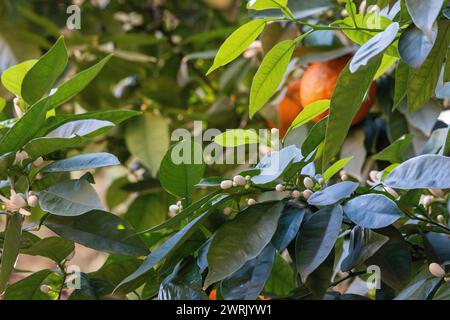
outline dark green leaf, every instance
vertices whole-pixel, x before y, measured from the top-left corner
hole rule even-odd
[[[271,241],[275,248],[280,252],[284,251],[296,236],[302,222],[305,216],[306,208],[289,208],[288,210],[284,211],[281,217],[280,217],[277,229]]]
[[[55,233],[64,238],[76,242],[93,249],[126,256],[142,256],[148,254],[148,250],[145,244],[135,235],[135,231],[124,221],[115,215],[108,212],[95,210],[80,216],[68,217],[54,216],[50,215],[45,221],[44,224]]]
[[[166,219],[167,208],[163,202],[162,203],[161,195],[155,194],[143,194],[136,198],[133,202],[129,207],[127,212],[123,217],[126,221],[130,223],[134,228],[137,232],[144,230],[154,227],[162,223]]]
[[[279,254],[276,254],[274,263],[272,268],[271,273],[267,281],[263,291],[265,295],[273,296],[283,298],[281,297],[286,297],[297,287],[295,283],[295,273],[293,269],[288,262],[283,259]]]
[[[426,1],[416,0],[405,0],[406,6],[409,13],[415,25],[420,29],[427,35],[431,38],[432,28],[435,21],[438,16],[444,2],[444,0],[430,0]]]
[[[7,300],[55,300],[57,294],[54,292],[45,293],[40,290],[41,285],[45,283],[46,279],[54,273],[52,270],[46,269],[34,273],[27,277],[9,286],[5,293],[4,299]]]
[[[9,279],[14,269],[15,264],[19,253],[21,234],[22,220],[22,215],[18,213],[8,217],[5,229],[5,235],[3,244],[1,260],[0,269],[0,293],[3,293],[7,285]]]
[[[407,64],[416,69],[421,67],[430,53],[435,43],[438,31],[435,23],[431,32],[432,36],[431,40],[427,35],[426,35],[419,29],[413,26],[404,31],[401,36],[399,42],[399,52],[401,57]]]
[[[330,186],[318,191],[314,192],[307,201],[312,205],[317,205],[324,206],[334,204],[340,201],[349,196],[358,188],[359,184],[354,182],[346,181],[345,182],[341,182]]]
[[[45,173],[52,172],[67,172],[83,170],[118,165],[120,164],[119,160],[113,155],[108,153],[93,153],[87,154],[80,155],[57,161],[49,165],[41,171]]]
[[[395,75],[394,101],[393,102],[393,110],[395,110],[406,96],[409,70],[409,66],[404,62],[400,60],[397,67]]]
[[[374,159],[388,161],[392,163],[399,163],[405,161],[412,143],[414,136],[410,134],[402,136],[387,147],[378,153],[373,156]]]
[[[312,292],[312,298],[317,300],[321,300],[324,296],[331,283],[331,279],[333,275],[334,267],[335,256],[335,252],[334,247],[324,262],[309,275],[306,281],[306,285]]]
[[[423,268],[423,270],[403,289],[395,299],[396,300],[426,300],[429,298],[430,294],[434,292],[436,288],[440,283],[441,279],[433,276],[429,273],[428,268]]]
[[[41,256],[46,257],[58,263],[65,259],[68,255],[72,253],[75,249],[73,242],[57,237],[49,237],[40,240],[34,243],[28,248],[21,250],[21,253],[34,256]]]
[[[303,224],[297,237],[295,249],[296,255],[296,263],[297,269],[301,276],[303,281],[307,280],[308,276],[322,264],[328,256],[333,248],[340,232],[343,215],[342,208],[340,205],[324,207],[312,215],[310,219]]]

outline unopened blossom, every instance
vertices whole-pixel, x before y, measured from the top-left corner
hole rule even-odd
[[[27,203],[23,195],[19,193],[17,193],[13,190],[11,190],[11,196],[9,199],[1,195],[0,194],[0,199],[3,203],[5,207],[5,210],[9,212],[18,212],[23,215],[26,216],[32,215],[31,214],[28,210],[24,209],[27,205]]]

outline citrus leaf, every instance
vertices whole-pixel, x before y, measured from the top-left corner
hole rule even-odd
[[[1,80],[4,87],[8,90],[16,95],[16,96],[21,97],[21,91],[23,79],[25,78],[26,74],[38,60],[29,60],[13,66],[3,72],[1,76]]]
[[[108,153],[90,153],[76,156],[54,162],[43,169],[42,172],[46,173],[51,172],[67,172],[83,170],[118,165],[120,164],[119,160],[113,155]]]
[[[287,130],[289,131],[296,128],[301,126],[307,123],[316,117],[320,115],[329,109],[330,104],[330,100],[320,100],[311,104],[306,107],[299,113],[290,126],[291,127]]]

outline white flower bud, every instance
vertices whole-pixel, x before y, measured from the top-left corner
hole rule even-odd
[[[38,202],[38,197],[36,195],[32,195],[28,197],[27,202],[29,206],[33,208],[37,206]]]
[[[293,198],[298,199],[301,197],[302,193],[300,191],[296,190],[292,191],[292,194],[291,194]]]
[[[308,189],[313,189],[314,185],[314,181],[309,177],[305,177],[303,181],[304,186]]]
[[[285,190],[285,189],[284,185],[280,184],[278,184],[275,186],[275,190],[278,192],[284,192]]]
[[[442,189],[428,189],[429,192],[434,196],[438,198],[442,198],[446,195],[445,194]]]
[[[182,205],[182,202],[181,201],[177,201],[176,205],[179,207],[183,206]]]
[[[370,171],[369,175],[370,179],[374,182],[378,182],[378,177],[379,171],[373,170],[371,171]]]
[[[320,185],[324,185],[325,183],[325,179],[324,178],[320,178],[318,181],[318,182]]]
[[[40,287],[40,291],[44,293],[49,293],[51,291],[51,287],[48,285],[41,285]]]
[[[385,191],[390,194],[390,195],[394,197],[394,199],[398,199],[399,197],[398,193],[393,189],[387,186],[384,186]]]
[[[179,206],[175,204],[169,206],[169,211],[172,212],[178,212],[179,208]]]
[[[448,283],[449,281],[450,283],[450,276],[446,277],[444,277],[444,281]]]
[[[238,186],[245,186],[247,182],[245,178],[244,177],[240,175],[236,175],[233,179],[233,182]]]
[[[305,199],[309,199],[310,197],[313,193],[314,192],[308,189],[307,189],[303,191],[303,196]]]
[[[24,198],[23,194],[19,193],[14,193],[16,194],[12,194],[10,199],[13,205],[14,205],[19,208],[22,208],[26,206],[27,204]]]
[[[423,220],[427,220],[427,218],[423,215],[420,214],[416,216],[417,218]]]
[[[421,200],[422,204],[426,207],[430,206],[434,201],[435,200],[433,196],[429,195],[425,195]]]
[[[257,203],[255,199],[250,198],[250,200],[249,198],[247,202],[248,206],[249,206],[253,205]]]
[[[29,158],[29,157],[26,151],[23,150],[21,151],[16,152],[15,159],[15,164],[19,164],[21,165],[23,161]]]
[[[247,182],[251,181],[251,176],[247,175],[245,178]]]
[[[346,172],[345,170],[341,170],[339,173],[339,174],[341,177],[348,174]]]
[[[437,263],[431,263],[429,266],[429,270],[432,275],[439,278],[443,278],[446,274],[444,269]]]
[[[235,187],[237,187],[237,184],[234,182],[232,182],[232,186]]]
[[[442,215],[438,215],[437,217],[437,221],[441,224],[445,224],[445,217]]]
[[[220,187],[222,190],[226,190],[232,188],[233,184],[233,181],[231,180],[225,180],[220,183]]]
[[[232,209],[229,207],[227,207],[223,209],[223,213],[226,215],[230,215],[232,213]]]
[[[40,167],[44,162],[43,158],[42,157],[38,157],[33,163],[34,166],[36,167]]]
[[[341,175],[341,180],[344,181],[348,181],[349,179],[349,177],[345,174],[343,175]]]

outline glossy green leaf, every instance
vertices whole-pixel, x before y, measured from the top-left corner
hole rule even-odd
[[[107,153],[90,153],[76,156],[54,162],[44,168],[42,172],[46,173],[51,172],[67,172],[83,170],[91,169],[109,166],[119,165],[120,163],[118,159],[114,155]]]
[[[407,86],[409,71],[409,67],[406,63],[401,60],[400,60],[395,73],[395,82],[394,93],[393,110],[395,110],[403,100],[406,96],[407,90]]]
[[[338,205],[336,206],[329,206],[324,208],[313,214],[309,220],[305,222],[301,228],[296,240],[295,250],[296,256],[295,255],[297,269],[303,281],[307,280],[308,276],[322,264],[328,256],[332,250],[339,234],[343,216],[342,207]]]
[[[435,290],[440,283],[441,279],[436,277],[432,276],[427,269],[428,268],[423,268],[421,272],[399,293],[395,300],[427,300],[430,296]]]
[[[136,198],[133,202],[129,207],[127,212],[123,217],[126,221],[132,225],[137,232],[148,229],[156,226],[162,223],[166,219],[167,208],[164,202],[162,202],[161,195],[157,194],[143,194]]]
[[[277,228],[278,222],[280,216],[284,205],[283,202],[267,202],[249,206],[234,219],[223,225],[216,233],[208,251],[208,274],[205,280],[204,286],[205,288],[216,282],[220,281],[238,270],[248,261],[258,256],[270,241]],[[249,226],[252,226],[252,232],[248,232]]]
[[[280,252],[284,251],[287,247],[295,238],[302,223],[307,209],[305,208],[298,208],[292,207],[284,210],[279,220],[278,226],[276,231],[271,241],[275,248]]]
[[[67,217],[50,215],[45,221],[44,225],[63,238],[76,242],[90,248],[97,250],[125,256],[142,256],[148,254],[148,250],[145,244],[139,237],[135,235],[135,230],[130,227],[126,222],[113,214],[108,212],[95,210],[80,216],[75,216]]]
[[[344,209],[345,215],[354,223],[362,227],[372,229],[379,229],[390,225],[402,217],[403,215],[402,211],[397,207],[396,203],[384,195],[378,194],[365,194],[352,199],[345,204]]]
[[[330,179],[348,164],[353,158],[354,157],[349,157],[347,158],[341,159],[337,161],[331,166],[323,173],[323,178],[327,181]]]
[[[293,269],[287,261],[282,258],[280,254],[276,254],[272,269],[263,291],[265,295],[273,296],[282,298],[287,296],[297,287],[295,281],[295,273]]]
[[[279,43],[272,48],[266,55],[255,76],[251,87],[249,108],[250,118],[252,118],[257,111],[259,111],[272,96],[278,88],[283,78],[295,48],[296,42],[291,40],[287,40]]]
[[[259,136],[255,130],[237,129],[232,130],[228,130],[223,133],[218,135],[214,138],[214,142],[222,146],[227,147],[236,147],[241,145],[254,144],[259,143]]]
[[[431,39],[426,35],[419,29],[413,26],[412,26],[403,32],[399,40],[399,52],[402,59],[409,65],[414,68],[420,68],[425,61],[432,49],[436,40],[437,34],[438,32],[436,23],[433,26]]]
[[[206,165],[204,163],[201,145],[193,141],[186,140],[173,145],[166,153],[161,163],[160,174],[160,179],[162,187],[168,192],[179,197],[188,199],[189,202],[195,186],[200,180],[203,177]]]
[[[330,205],[334,204],[350,196],[358,188],[359,184],[354,182],[348,181],[344,181],[327,187],[321,190],[316,191],[311,195],[307,201],[309,204],[321,206]]]
[[[434,23],[437,18],[445,0],[429,0],[425,2],[420,0],[405,0],[406,7],[415,25],[431,38],[432,28]]]
[[[17,213],[13,215],[8,217],[5,229],[4,240],[2,250],[2,254],[0,268],[0,293],[3,293],[6,288],[9,279],[14,269],[15,264],[19,253],[21,234],[22,220],[22,215]]]
[[[305,284],[311,291],[312,295],[311,299],[319,300],[323,299],[324,295],[331,284],[331,279],[333,275],[334,267],[335,256],[335,252],[334,247],[326,258],[323,263],[310,274],[307,279]]]
[[[329,117],[325,117],[317,123],[311,128],[307,137],[303,143],[301,147],[302,154],[307,155],[311,154],[320,144],[324,140],[326,133],[326,129],[328,118]]]
[[[311,104],[304,108],[303,109],[297,116],[291,124],[289,130],[291,130],[301,126],[307,123],[316,117],[320,115],[329,109],[330,104],[330,100],[320,100]]]
[[[16,65],[15,65],[8,69],[3,72],[1,76],[1,81],[4,87],[8,90],[16,95],[16,96],[21,97],[21,93],[22,83],[24,78],[26,74],[33,66],[38,60],[29,60]]]
[[[447,50],[450,44],[450,24],[446,21],[440,21],[438,24],[438,34],[433,48],[425,61],[419,69],[411,68],[408,78],[407,90],[408,106],[408,111],[413,112],[423,107],[434,94],[436,86],[438,82],[444,60],[446,56]]]
[[[339,151],[344,142],[351,125],[352,119],[358,111],[365,98],[374,77],[383,57],[379,56],[370,61],[367,66],[363,66],[355,73],[351,73],[347,66],[341,73],[339,77],[331,99],[330,110],[328,118],[322,163],[322,167],[327,167],[328,164]]]
[[[45,269],[34,273],[23,279],[13,284],[6,290],[4,298],[6,300],[27,300],[25,301],[34,300],[55,300],[57,296],[57,292],[52,292],[46,293],[42,292],[40,288],[46,281],[54,272],[49,269]]]
[[[143,164],[149,169],[153,177],[155,177],[159,169],[161,161],[169,147],[169,130],[168,125],[165,119],[152,113],[148,112],[141,116],[132,120],[127,127],[125,135],[126,143],[131,153]]]
[[[380,78],[387,72],[392,68],[399,59],[397,57],[393,57],[389,55],[385,54],[384,53],[382,61],[379,68],[378,68],[377,72],[374,77],[374,80],[378,80]]]
[[[441,189],[445,189],[450,188],[450,157],[446,157],[438,155],[422,155],[411,159],[401,164],[392,170],[386,178],[383,183],[391,188],[408,189],[430,188]]]
[[[28,248],[21,250],[21,253],[34,256],[41,256],[46,257],[58,263],[59,263],[75,250],[74,244],[72,241],[66,240],[62,238],[56,237],[49,237],[40,240],[34,243]]]
[[[68,53],[64,43],[64,39],[61,37],[48,52],[39,59],[26,74],[22,82],[21,89],[21,93],[24,100],[31,105],[43,97],[43,95],[49,91],[58,77],[65,69],[68,59]]]
[[[78,93],[86,87],[98,74],[109,60],[112,56],[108,56],[92,67],[79,73],[59,87],[54,94],[46,98],[42,99],[30,107],[27,111],[1,139],[0,142],[0,154],[2,154],[17,150],[26,144],[40,129],[46,118],[47,111],[51,110],[70,100]]]
[[[403,136],[395,141],[390,145],[384,149],[373,156],[374,159],[388,161],[392,163],[399,163],[404,161],[408,155],[408,151],[414,138],[412,134],[408,134]]]
[[[234,60],[244,52],[258,37],[264,29],[267,20],[261,19],[257,19],[249,22],[243,25],[233,32],[225,41],[221,46],[214,60],[214,62],[210,69],[208,70],[207,75],[211,73],[215,70],[229,63]]]

